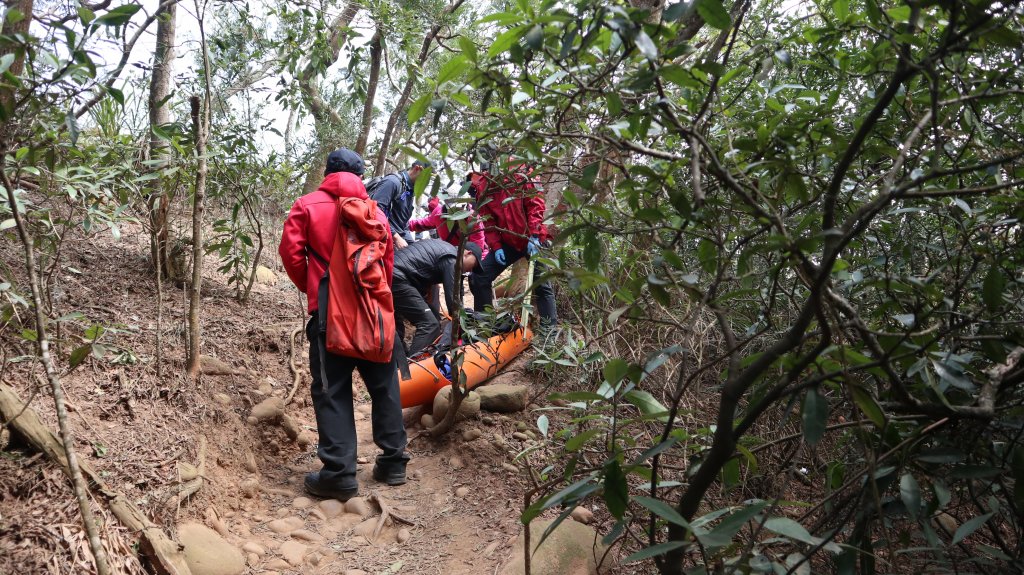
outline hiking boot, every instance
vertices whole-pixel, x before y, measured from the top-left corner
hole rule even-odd
[[[320,472],[311,472],[306,475],[304,481],[304,486],[307,493],[321,498],[330,499],[335,499],[342,502],[346,501],[358,495],[358,485],[350,487],[343,487],[339,485],[333,485],[321,480],[320,476]]]
[[[375,465],[372,472],[372,476],[375,480],[386,484],[390,486],[397,486],[406,483],[406,474],[404,466],[400,468],[390,468],[385,470],[379,465]]]

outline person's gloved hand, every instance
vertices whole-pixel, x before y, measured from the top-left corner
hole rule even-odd
[[[540,251],[541,245],[540,240],[538,236],[531,236],[527,245],[527,254],[531,257],[535,255]]]
[[[494,253],[495,259],[500,265],[505,266],[506,264],[506,257],[503,248],[498,248]]]

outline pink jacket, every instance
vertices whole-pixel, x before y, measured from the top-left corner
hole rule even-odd
[[[409,229],[414,232],[428,231],[436,228],[439,238],[453,245],[458,246],[460,242],[457,222],[448,221],[443,218],[445,207],[440,201],[432,206],[429,215],[409,221]],[[468,239],[481,247],[483,257],[486,257],[489,250],[485,238],[483,224],[474,214],[470,216],[471,220],[476,220]]]

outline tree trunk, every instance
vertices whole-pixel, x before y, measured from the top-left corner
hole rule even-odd
[[[199,166],[196,178],[193,207],[193,233],[192,237],[193,245],[192,280],[190,288],[189,315],[189,328],[188,373],[194,378],[199,374],[199,363],[201,328],[199,317],[203,256],[203,214],[207,173],[206,146],[206,138],[205,127],[200,115],[200,97],[192,96],[190,100],[194,137]]]
[[[26,224],[22,219],[15,195],[15,188],[8,176],[5,164],[0,166],[0,173],[18,234],[23,245],[26,269],[32,296],[36,327],[36,339],[40,359],[52,391],[58,420],[60,438],[67,458],[69,475],[82,518],[90,549],[94,557],[97,573],[101,575],[108,575],[110,571],[104,550],[98,534],[96,520],[93,514],[88,496],[88,488],[83,478],[74,447],[73,434],[69,423],[62,387],[57,370],[49,350],[49,342],[46,331],[46,320],[42,307],[41,288],[32,240]],[[0,157],[6,157],[7,149],[0,151]]]
[[[425,36],[416,63],[409,66],[407,70],[407,80],[399,99],[389,118],[387,126],[383,135],[380,148],[375,162],[374,175],[379,175],[383,173],[385,161],[399,120],[408,102],[415,84],[417,70],[421,69],[430,52],[430,46],[443,26],[440,21],[432,26]],[[465,0],[454,0],[445,9],[438,19],[442,20],[453,13],[463,4]]]
[[[361,131],[354,150],[361,156],[364,155],[372,122],[373,110],[376,90],[379,78],[382,51],[383,47],[379,28],[370,42],[370,51],[371,61],[365,101],[364,102]]]
[[[0,22],[0,33],[12,39],[17,34],[28,35],[32,19],[34,4],[34,0],[6,0],[4,4],[6,9]],[[16,117],[14,108],[16,101],[14,89],[6,84],[0,91],[0,104],[8,120],[4,122],[0,136],[6,141],[12,120]],[[14,58],[7,71],[14,76],[20,76],[24,68],[24,51],[18,51],[13,44],[7,44],[5,48],[0,51],[0,57],[14,53]],[[12,24],[7,24],[7,14],[13,9],[19,10],[25,17]]]
[[[168,102],[171,91],[171,77],[173,65],[176,22],[176,3],[164,5],[159,14],[148,105],[151,132],[149,158],[157,162],[151,165],[151,169],[158,170],[163,169],[169,161],[170,149],[165,140],[157,136],[156,128],[170,123],[170,108]],[[151,190],[148,200],[150,223],[153,236],[151,240],[151,253],[154,263],[159,259],[161,267],[166,268],[169,201],[161,179],[150,180]]]

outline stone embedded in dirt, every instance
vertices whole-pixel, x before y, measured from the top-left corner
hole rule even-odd
[[[357,464],[364,465],[362,464],[366,464],[370,463],[368,458],[364,456],[359,456],[361,457],[357,457]]]
[[[296,440],[297,445],[302,449],[306,449],[307,448],[314,443],[314,439],[311,433],[303,431]]]
[[[418,469],[414,470],[413,470],[410,476],[413,480],[418,480],[422,478],[423,474],[422,470]]]
[[[260,560],[260,556],[254,553],[248,553],[246,557],[246,562],[250,567],[254,567],[258,564]]]
[[[268,529],[279,534],[288,534],[304,526],[304,521],[302,518],[295,516],[291,516],[272,521],[267,524]]]
[[[184,482],[191,481],[199,476],[199,470],[193,465],[183,461],[177,461],[176,466],[180,481]]]
[[[482,553],[483,557],[490,557],[498,547],[501,543],[498,541],[493,541],[486,547]]]
[[[496,434],[493,439],[493,442],[495,446],[502,449],[507,446],[507,441],[504,436],[500,434]]]
[[[362,403],[355,406],[355,411],[368,415],[372,412],[372,404]]]
[[[523,432],[517,432],[519,431],[512,433],[512,437],[521,441],[525,441],[529,438],[527,434]]]
[[[347,533],[356,525],[362,522],[363,518],[359,515],[348,513],[344,513],[331,520],[330,527],[339,533]]]
[[[320,509],[328,519],[333,518],[345,512],[345,508],[343,503],[334,499],[329,499],[320,501],[318,505]]]
[[[523,433],[531,440],[536,440],[537,438],[536,434],[531,430],[529,430]]]
[[[305,509],[312,506],[314,503],[311,499],[303,496],[295,498],[292,502],[292,507],[296,509]]]
[[[481,422],[486,425],[491,426],[495,425],[497,423],[495,419],[489,416],[484,416],[481,418]]]
[[[279,552],[285,560],[291,565],[295,566],[300,565],[309,549],[307,545],[294,540],[290,540],[282,544],[279,550]]]
[[[462,459],[459,456],[455,455],[449,459],[449,465],[454,469],[462,469],[465,465]]]
[[[355,526],[352,532],[356,535],[363,536],[368,540],[372,540],[373,532],[376,529],[377,519],[373,518],[370,518]]]
[[[573,521],[564,521],[540,544],[542,536],[553,520],[539,521],[531,522],[531,544],[535,546],[531,561],[531,575],[596,575],[598,563],[604,554],[606,548],[600,544],[600,539],[594,529]],[[518,537],[512,555],[512,559],[502,571],[502,575],[519,575],[525,572],[523,561],[523,534]]]
[[[410,539],[411,535],[410,531],[406,528],[402,528],[397,532],[396,536],[396,540],[398,544],[403,544]]]
[[[325,539],[321,536],[308,530],[301,529],[291,532],[291,537],[301,540],[313,543],[323,543]]]
[[[283,414],[281,417],[281,426],[289,440],[293,441],[297,440],[301,431],[299,424],[292,417],[287,414]]]
[[[421,416],[420,421],[421,426],[427,429],[432,428],[435,424],[433,416],[429,414],[425,414]]]
[[[454,493],[456,497],[460,498],[464,498],[468,495],[470,491],[468,487],[463,486],[456,489]]]
[[[240,575],[245,569],[245,558],[239,550],[227,542],[216,532],[203,525],[192,523],[186,523],[178,527],[178,541],[182,545],[186,563],[194,575]]]
[[[593,512],[583,506],[577,506],[572,511],[570,515],[577,522],[588,525],[593,522],[594,518]]]
[[[367,572],[359,569],[348,569],[350,570],[345,570],[342,575],[368,575]]]
[[[260,556],[267,554],[265,548],[257,543],[251,541],[245,543],[242,547],[243,551],[250,553],[254,553]]]
[[[480,395],[481,409],[493,412],[510,413],[525,410],[527,403],[528,390],[526,386],[497,383],[478,387],[475,391]]]
[[[262,265],[257,265],[256,270],[255,281],[260,284],[272,285],[276,285],[278,281],[276,274],[270,269]]]
[[[246,446],[243,461],[243,467],[248,471],[252,473],[258,473],[258,467],[256,462],[254,453]]]
[[[476,428],[472,428],[463,432],[463,440],[468,442],[477,439],[482,436],[482,431]]]
[[[518,473],[519,471],[518,467],[514,465],[507,462],[503,462],[501,467],[513,473]]]
[[[458,413],[456,419],[458,421],[470,419],[477,416],[480,411],[480,395],[475,391],[470,391],[460,404]],[[450,403],[451,387],[446,386],[440,390],[435,396],[433,404],[432,416],[436,422],[440,422],[446,414]]]
[[[261,382],[259,386],[252,391],[260,395],[271,395],[274,390],[273,384],[265,381],[266,382]]]
[[[214,393],[212,397],[218,403],[226,406],[231,404],[231,398],[227,394],[221,393]]]
[[[321,563],[322,557],[319,553],[313,552],[306,558],[306,562],[310,565],[315,567]]]
[[[368,517],[372,515],[372,511],[369,505],[363,497],[355,497],[345,502],[345,512],[358,515],[364,518]]]
[[[224,362],[214,357],[206,355],[200,355],[200,372],[205,375],[217,376],[224,375],[231,375],[235,373],[235,370],[230,366]]]
[[[268,562],[266,566],[270,569],[283,571],[291,568],[291,565],[286,561],[282,559],[273,559]]]
[[[271,397],[254,406],[250,415],[258,421],[272,421],[277,420],[284,415],[284,403],[281,398]]]
[[[528,425],[524,421],[520,421],[516,423],[516,427],[517,431],[524,432],[528,429]]]

